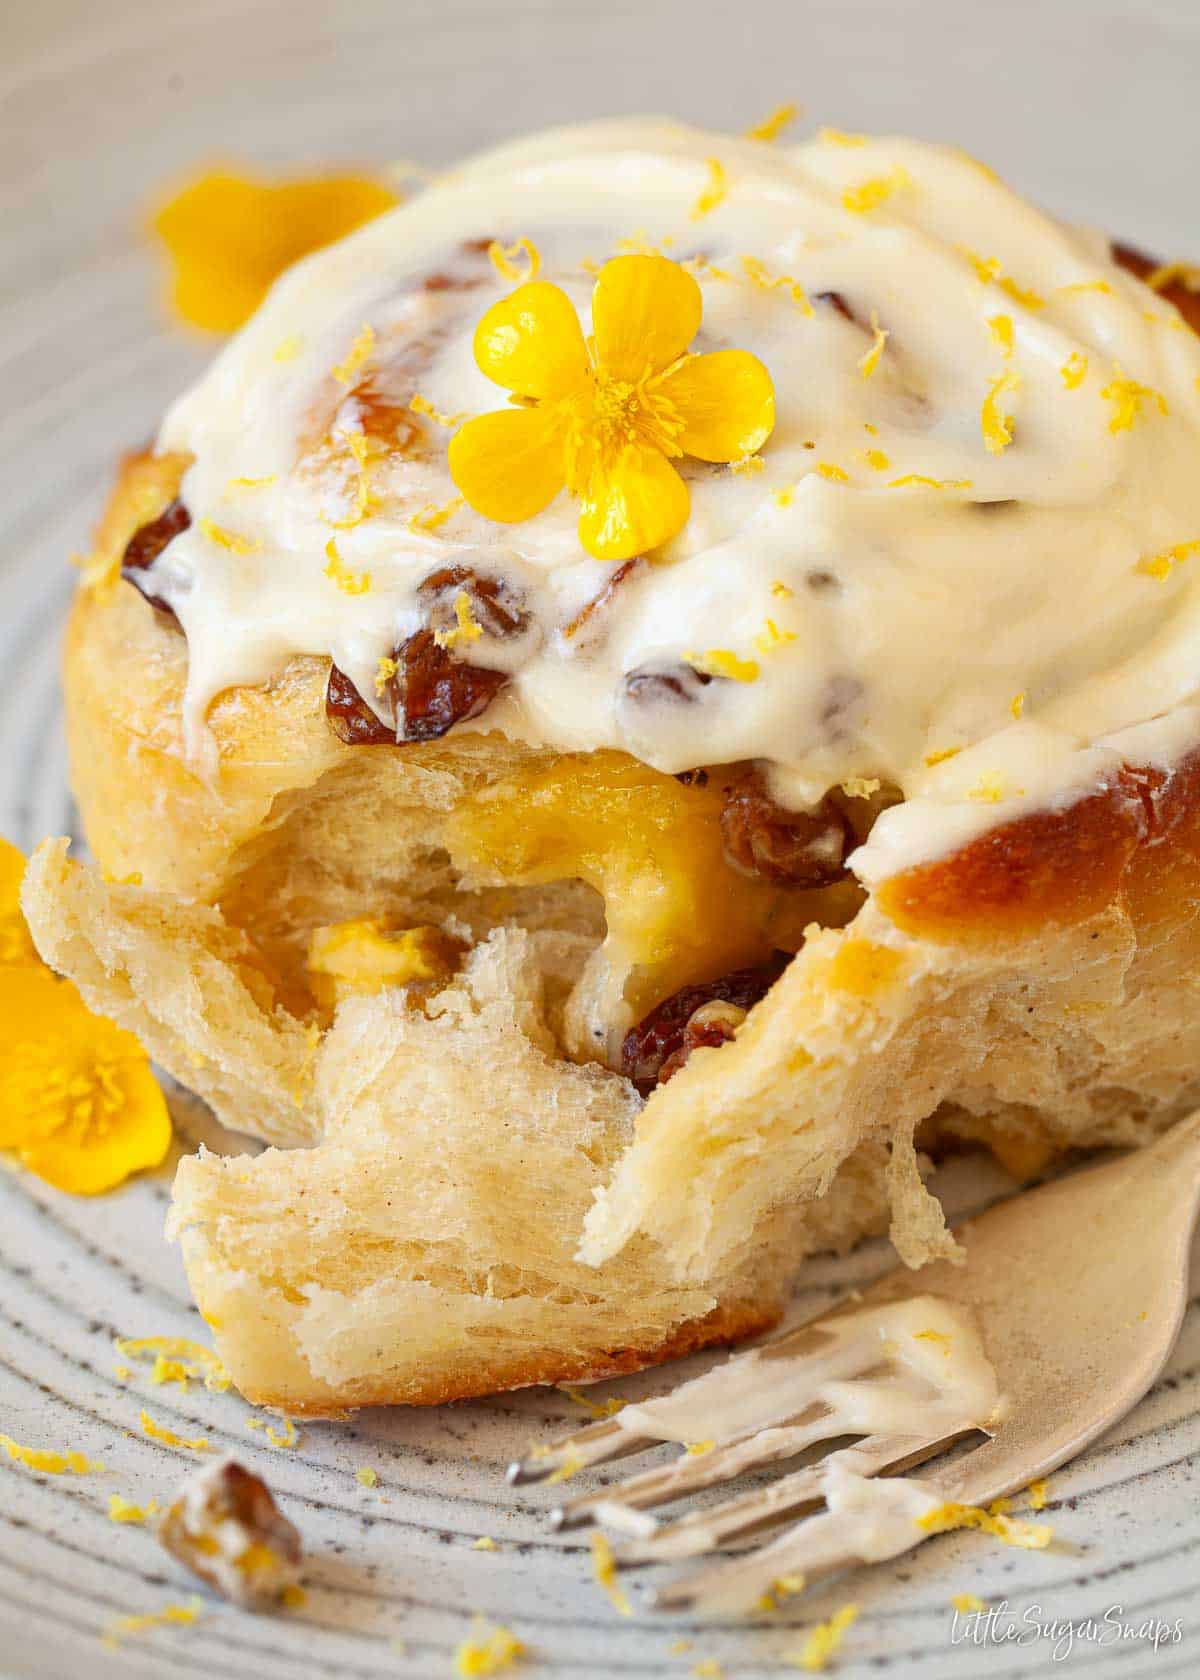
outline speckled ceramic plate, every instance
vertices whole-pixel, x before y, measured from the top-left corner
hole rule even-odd
[[[1055,1548],[1032,1555],[968,1534],[939,1538],[895,1566],[861,1573],[752,1624],[710,1626],[615,1614],[592,1580],[584,1545],[546,1532],[547,1494],[506,1490],[505,1461],[583,1414],[563,1395],[545,1389],[427,1412],[391,1411],[303,1429],[295,1451],[273,1449],[236,1395],[151,1386],[145,1366],[122,1378],[114,1337],[201,1334],[176,1254],[162,1238],[168,1171],[98,1201],[70,1200],[12,1171],[0,1174],[0,1430],[28,1444],[78,1448],[107,1467],[101,1475],[47,1477],[0,1457],[0,1671],[15,1676],[221,1676],[224,1680],[449,1675],[473,1613],[510,1625],[526,1644],[531,1675],[642,1679],[716,1660],[732,1680],[778,1673],[801,1628],[852,1595],[862,1611],[835,1664],[842,1675],[1014,1680],[1063,1667],[1103,1679],[1194,1674],[1200,1666],[1200,1315],[1194,1305],[1167,1375],[1120,1429],[1051,1482]],[[149,436],[164,405],[209,354],[158,319],[151,261],[136,239],[136,209],[160,180],[204,154],[233,152],[271,165],[418,155],[436,163],[512,130],[606,110],[661,108],[735,128],[784,97],[820,97],[819,120],[952,136],[996,162],[1033,192],[1165,250],[1178,241],[1179,206],[1193,203],[1196,10],[1189,0],[1105,5],[1103,29],[1087,2],[1008,6],[1003,23],[945,0],[903,7],[877,0],[768,1],[753,8],[756,26],[731,37],[725,6],[612,0],[599,7],[570,0],[359,0],[359,4],[56,0],[45,6],[2,9],[0,37],[0,830],[24,846],[73,827],[61,738],[55,642],[73,580],[65,556],[82,547],[117,452]],[[168,1496],[195,1460],[140,1433],[139,1408],[176,1432],[235,1449],[267,1477],[307,1544],[307,1603],[275,1617],[250,1617],[205,1595],[194,1625],[148,1629],[108,1651],[100,1637],[115,1620],[187,1601],[194,1588],[145,1529],[109,1523],[110,1494],[140,1503]],[[812,1312],[890,1263],[881,1244],[807,1268],[798,1307]],[[1008,1608],[979,1643],[949,1603],[963,1591]],[[995,1194],[995,1184],[961,1163],[948,1190],[961,1208]],[[1182,1639],[1159,1646],[1118,1632],[1179,1619]],[[654,1373],[602,1389],[641,1397],[668,1380]],[[180,1137],[201,1136],[205,1117],[178,1100]],[[1068,132],[1062,105],[1064,64],[1077,97]],[[1077,1631],[1055,1642],[1046,1630],[1068,1620]],[[361,1467],[378,1472],[373,1490],[355,1480]]]

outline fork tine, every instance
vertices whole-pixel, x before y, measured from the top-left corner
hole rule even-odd
[[[515,1486],[573,1475],[578,1471],[620,1458],[660,1443],[654,1438],[621,1426],[618,1415],[589,1425],[544,1447],[535,1448],[524,1458],[509,1465],[506,1476],[509,1484]]]
[[[598,1506],[619,1506],[636,1510],[671,1502],[734,1478],[756,1468],[787,1459],[830,1436],[831,1409],[819,1404],[806,1408],[790,1425],[760,1430],[757,1434],[717,1446],[700,1455],[684,1450],[668,1464],[638,1474],[625,1481],[582,1496],[551,1512],[550,1521],[555,1528],[572,1528],[592,1518]]]
[[[800,1575],[806,1581],[852,1564],[881,1560],[917,1546],[930,1536],[914,1520],[923,1508],[921,1493],[911,1493],[913,1484],[903,1483],[895,1491],[901,1518],[893,1530],[873,1531],[871,1515],[839,1510],[804,1518],[767,1543],[670,1582],[653,1595],[654,1608],[670,1610],[727,1611],[752,1607],[783,1577]],[[921,1443],[919,1457],[928,1458],[968,1432],[976,1432],[976,1426],[969,1424],[938,1441]],[[920,1481],[921,1489],[931,1493],[943,1487],[947,1473],[936,1469]],[[857,1472],[852,1449],[829,1460]],[[897,1460],[894,1467],[898,1471],[915,1461],[912,1457]]]
[[[617,1563],[623,1567],[663,1561],[679,1561],[707,1553],[823,1504],[821,1479],[829,1460],[794,1471],[767,1485],[633,1535],[614,1549]],[[904,1470],[942,1448],[944,1441],[912,1436],[878,1435],[866,1438],[835,1456],[862,1475],[873,1476],[887,1469]],[[606,1514],[602,1509],[597,1514],[603,1522]]]

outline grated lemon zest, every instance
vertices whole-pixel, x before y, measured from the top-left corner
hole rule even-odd
[[[715,1448],[716,1444],[715,1440],[708,1439],[686,1444],[686,1454],[693,1456],[703,1456],[712,1452]]]
[[[142,1507],[127,1501],[118,1494],[114,1493],[109,1496],[108,1518],[114,1523],[135,1525],[145,1523],[156,1514],[159,1508],[157,1500],[151,1500],[148,1506]]]
[[[1108,295],[1112,295],[1112,288],[1109,282],[1103,279],[1092,279],[1094,280],[1070,283],[1056,288],[1056,295],[1067,296],[1093,292]]]
[[[799,106],[792,101],[775,107],[765,119],[745,131],[745,138],[771,144],[789,127],[793,124],[799,115]]]
[[[753,660],[743,660],[730,649],[713,649],[705,652],[686,652],[683,657],[694,669],[703,674],[740,682],[751,682],[757,680],[760,668]]]
[[[376,697],[382,697],[389,683],[396,675],[399,668],[398,661],[390,656],[384,655],[378,659],[374,683]]]
[[[200,518],[199,523],[201,531],[212,543],[240,556],[251,555],[261,551],[262,543],[257,539],[250,539],[219,526],[209,518]]]
[[[724,1680],[725,1671],[721,1664],[715,1658],[707,1658],[699,1661],[693,1665],[692,1674],[700,1680]]]
[[[369,1489],[375,1488],[378,1483],[378,1474],[372,1467],[360,1467],[355,1472],[355,1479],[362,1486]]]
[[[488,1536],[482,1536],[473,1541],[471,1549],[483,1552],[494,1552],[498,1550],[497,1542],[492,1538]]]
[[[1075,390],[1081,385],[1088,371],[1088,358],[1079,351],[1073,351],[1059,370],[1065,386],[1069,390]]]
[[[1193,540],[1175,545],[1156,554],[1139,559],[1134,568],[1135,572],[1154,578],[1159,581],[1164,581],[1178,565],[1200,551],[1200,540]]]
[[[1001,349],[1005,355],[1011,355],[1014,348],[1014,328],[1011,316],[1001,313],[989,318],[987,324],[993,340]]]
[[[273,352],[273,360],[279,363],[287,363],[295,359],[300,353],[304,345],[304,339],[299,334],[292,334],[282,339]]]
[[[734,459],[730,464],[731,471],[738,476],[753,476],[762,471],[765,465],[762,456],[755,454],[751,454]]]
[[[467,418],[466,412],[447,414],[440,411],[429,401],[418,393],[410,399],[409,407],[412,412],[434,421],[437,425],[449,429],[456,427]]]
[[[957,246],[959,254],[965,257],[973,268],[978,279],[984,284],[995,284],[1015,302],[1032,311],[1040,310],[1045,307],[1045,298],[1031,289],[1021,287],[1012,277],[1005,275],[997,258],[987,258],[965,246]]]
[[[979,1507],[950,1503],[934,1508],[917,1519],[917,1526],[931,1534],[960,1529],[971,1529],[990,1534],[1006,1543],[1026,1549],[1044,1549],[1052,1538],[1053,1530],[1049,1525],[1024,1522],[1006,1515],[1003,1508],[1008,1501],[998,1500],[987,1511]]]
[[[331,537],[326,545],[327,564],[323,570],[323,575],[333,581],[337,588],[347,595],[356,596],[369,592],[371,588],[371,574],[367,572],[355,572],[346,566],[337,547],[336,540]]]
[[[365,324],[354,339],[344,360],[331,370],[333,379],[345,386],[350,386],[373,353],[375,345],[375,331],[369,324]]]
[[[888,470],[891,465],[890,459],[884,451],[876,448],[872,448],[864,452],[863,458],[872,469],[878,471]]]
[[[492,240],[488,246],[487,255],[494,268],[503,279],[515,283],[527,283],[535,279],[541,270],[542,260],[539,250],[529,238],[522,236],[506,248],[499,240]]]
[[[193,1598],[185,1605],[167,1605],[157,1612],[119,1617],[110,1624],[102,1636],[102,1641],[107,1648],[115,1650],[123,1637],[158,1627],[170,1625],[191,1625],[199,1618],[203,1607],[200,1598]]]
[[[69,1471],[75,1474],[99,1473],[105,1469],[103,1463],[90,1461],[79,1451],[69,1451],[64,1454],[51,1449],[34,1448],[20,1444],[7,1434],[0,1433],[0,1445],[10,1458],[37,1472],[48,1474],[61,1474]]]
[[[728,179],[723,164],[716,157],[711,157],[706,160],[708,175],[707,183],[697,198],[690,212],[690,220],[700,220],[709,214],[723,202],[728,192]]]
[[[246,1418],[247,1427],[252,1430],[261,1430],[273,1446],[282,1450],[291,1450],[297,1446],[299,1439],[299,1432],[293,1420],[286,1416],[282,1419],[283,1429],[278,1431],[267,1419],[254,1417]]]
[[[607,1594],[615,1609],[622,1615],[628,1617],[633,1615],[632,1606],[617,1581],[615,1560],[610,1543],[602,1533],[595,1531],[591,1537],[591,1548],[594,1577]]]
[[[845,209],[855,214],[865,214],[881,207],[899,191],[915,186],[912,178],[902,166],[898,166],[886,175],[869,178],[852,187],[847,187],[842,194],[842,204]]]
[[[547,1479],[547,1485],[554,1485],[570,1479],[586,1466],[586,1461],[576,1447],[572,1445],[566,1449],[562,1462],[551,1474]]]
[[[1100,396],[1113,404],[1114,412],[1109,421],[1108,431],[1113,434],[1130,429],[1141,417],[1144,402],[1153,402],[1157,407],[1164,418],[1169,412],[1167,403],[1161,393],[1126,376],[1118,364],[1114,363],[1110,382],[1101,391]]]
[[[224,1393],[231,1387],[232,1380],[222,1361],[214,1350],[187,1338],[156,1336],[152,1337],[116,1339],[115,1349],[122,1357],[136,1359],[153,1355],[156,1365],[159,1358],[183,1361],[189,1377],[203,1378],[205,1386],[210,1392]]]
[[[823,126],[818,129],[817,138],[822,143],[846,149],[863,147],[867,144],[867,135],[845,131],[829,126]]]
[[[846,1603],[828,1621],[818,1624],[811,1629],[801,1650],[795,1654],[785,1654],[784,1661],[808,1672],[818,1672],[825,1668],[830,1658],[840,1646],[846,1632],[859,1616],[858,1605]]]
[[[813,306],[800,282],[790,275],[773,273],[761,260],[750,255],[743,255],[740,259],[744,273],[756,287],[765,291],[780,290],[786,291],[805,317],[813,318],[815,312]],[[717,273],[721,272],[710,268],[710,272]]]
[[[797,640],[796,633],[779,629],[774,620],[768,618],[765,622],[765,629],[754,637],[755,648],[761,653],[767,655],[779,648]]]
[[[834,463],[824,462],[818,462],[816,466],[817,473],[827,481],[839,483],[850,483],[849,474],[842,468]]]
[[[870,324],[875,337],[871,346],[858,362],[859,373],[865,378],[869,378],[877,369],[890,333],[879,326],[878,318],[876,312],[872,311],[870,317]]]
[[[933,767],[940,763],[947,761],[960,753],[963,748],[956,746],[925,755],[924,764],[928,767]]]
[[[1003,452],[1012,442],[1013,430],[1013,418],[1002,411],[1000,399],[1007,392],[1012,393],[1017,391],[1021,384],[1020,374],[1009,368],[992,379],[981,409],[981,430],[984,443],[989,452],[996,454]]]
[[[982,1611],[987,1608],[986,1603],[976,1595],[971,1593],[960,1593],[953,1596],[951,1602],[953,1607],[958,1611],[964,1613]]]
[[[485,1639],[465,1640],[458,1648],[455,1655],[455,1673],[462,1680],[473,1680],[494,1675],[509,1667],[525,1653],[526,1647],[507,1627],[497,1625]]]
[[[575,1387],[560,1386],[559,1391],[572,1401],[587,1411],[590,1415],[599,1420],[613,1416],[623,1408],[627,1401],[619,1397],[611,1397],[601,1402],[595,1401]]]
[[[919,474],[907,474],[888,482],[888,488],[922,487],[940,490],[964,490],[972,488],[973,480],[941,480]]]
[[[771,584],[771,592],[774,597],[781,599],[790,599],[794,598],[794,591],[782,581],[776,580]]]
[[[463,643],[471,643],[480,639],[483,633],[482,627],[473,616],[470,596],[463,590],[459,590],[456,595],[454,605],[456,624],[452,629],[434,631],[434,641],[440,648],[450,648]]]
[[[182,1437],[167,1427],[155,1422],[144,1408],[140,1411],[139,1418],[142,1429],[147,1436],[163,1444],[181,1448],[200,1453],[211,1451],[209,1441],[205,1437],[189,1438]]]
[[[277,475],[271,474],[261,477],[235,477],[230,479],[227,484],[227,490],[231,491],[244,490],[256,490],[268,487],[277,482]]]
[[[1026,691],[1019,691],[1012,699],[1009,706],[1010,714],[1014,720],[1019,720],[1023,714],[1027,697]]]
[[[1035,1511],[1039,1511],[1045,1508],[1048,1502],[1049,1494],[1048,1484],[1045,1478],[1037,1478],[1029,1484],[1027,1491],[1029,1495],[1030,1508]]]
[[[975,786],[968,791],[967,798],[982,803],[1000,803],[1006,796],[1005,786],[1002,778],[994,774],[984,774]]]
[[[440,507],[428,505],[408,520],[409,529],[415,532],[433,534],[443,526],[465,503],[465,497],[459,496]]]

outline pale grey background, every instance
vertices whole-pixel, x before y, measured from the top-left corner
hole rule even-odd
[[[435,165],[523,128],[607,113],[655,111],[740,130],[786,99],[805,106],[805,123],[908,131],[965,145],[1043,203],[1172,255],[1200,256],[1196,182],[1200,0],[891,0],[390,0],[341,5],[281,0],[0,0],[0,830],[23,844],[68,826],[54,646],[71,579],[64,555],[82,547],[118,451],[150,436],[163,406],[212,350],[172,328],[158,312],[159,271],[137,236],[144,203],[166,178],[213,154],[278,168],[409,156]],[[0,1429],[36,1444],[80,1447],[111,1466],[105,1478],[36,1478],[0,1457],[0,1662],[15,1675],[278,1680],[448,1676],[470,1606],[512,1623],[534,1649],[529,1675],[644,1680],[718,1656],[732,1680],[765,1680],[799,1639],[786,1627],[829,1612],[846,1594],[835,1585],[771,1628],[705,1633],[612,1616],[577,1546],[545,1535],[543,1498],[503,1490],[503,1460],[574,1409],[548,1390],[429,1413],[374,1414],[348,1426],[307,1428],[299,1454],[274,1454],[247,1428],[237,1397],[170,1393],[114,1378],[111,1334],[196,1333],[176,1256],[161,1241],[165,1178],[94,1203],[72,1202],[0,1173]],[[1128,1680],[1198,1672],[1200,1520],[1195,1464],[1200,1448],[1200,1313],[1194,1304],[1169,1374],[1128,1423],[1053,1483],[1053,1518],[1072,1550],[1016,1554],[972,1535],[943,1538],[900,1566],[854,1580],[863,1613],[834,1672],[859,1680],[882,1669],[905,1680],[1016,1680],[1047,1671]],[[152,1610],[190,1590],[143,1530],[111,1528],[104,1516],[110,1491],[138,1501],[170,1492],[183,1456],[127,1433],[142,1400],[169,1426],[234,1446],[270,1476],[314,1552],[306,1619],[253,1619],[211,1604],[195,1628],[142,1635],[114,1659],[101,1651],[96,1631],[115,1614]],[[965,1590],[1059,1617],[1102,1613],[1109,1604],[1189,1624],[1183,1647],[1080,1647],[1066,1665],[1052,1664],[1046,1648],[951,1648],[949,1595]],[[804,1300],[813,1310],[887,1261],[871,1246],[843,1262],[819,1261],[805,1272]],[[379,1469],[378,1495],[353,1481],[361,1464]],[[691,1654],[668,1655],[679,1630],[696,1641]],[[481,1532],[502,1543],[495,1555],[470,1550]],[[644,1393],[654,1377],[613,1385],[626,1394]]]

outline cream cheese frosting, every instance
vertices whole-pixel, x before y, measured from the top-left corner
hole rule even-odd
[[[1049,218],[961,152],[908,139],[823,135],[791,149],[652,121],[615,121],[553,132],[490,152],[291,272],[166,419],[159,447],[193,455],[181,492],[193,523],[167,547],[147,581],[176,611],[189,640],[186,721],[190,750],[203,754],[207,705],[226,687],[267,681],[292,654],[329,655],[375,709],[378,663],[426,621],[416,588],[439,567],[460,566],[501,578],[524,598],[529,627],[518,637],[474,641],[470,662],[509,672],[510,683],[471,727],[571,751],[617,747],[666,772],[760,759],[782,804],[812,806],[832,786],[879,780],[904,792],[850,863],[868,884],[1030,809],[1068,801],[1110,776],[1132,749],[1140,762],[1171,762],[1197,741],[1200,629],[1200,343],[1168,304],[1113,263],[1105,239]],[[534,243],[542,271],[575,301],[586,333],[595,267],[625,250],[650,248],[690,266],[704,293],[698,352],[734,346],[759,355],[775,381],[776,428],[757,459],[731,467],[682,462],[693,510],[679,536],[628,571],[581,636],[566,631],[615,571],[582,551],[568,494],[522,525],[495,525],[460,502],[445,451],[454,423],[505,404],[472,358],[476,322],[512,285],[485,254],[491,240]],[[678,685],[630,682],[632,675],[674,671],[718,651],[753,678]]]

